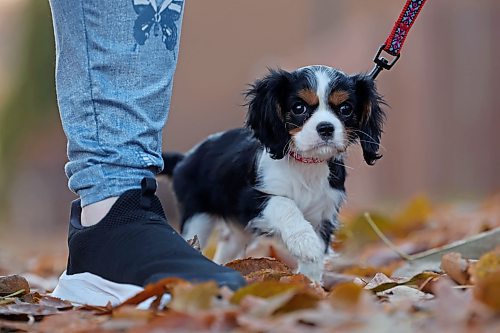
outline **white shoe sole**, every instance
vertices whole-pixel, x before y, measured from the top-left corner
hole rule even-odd
[[[58,284],[51,295],[71,302],[76,305],[84,305],[105,306],[109,303],[114,306],[121,304],[126,300],[135,295],[143,290],[143,288],[135,285],[118,283],[107,280],[101,277],[87,272],[69,275],[64,271],[60,277]],[[154,298],[151,298],[138,305],[138,307],[147,309]],[[168,300],[161,300],[163,302]]]

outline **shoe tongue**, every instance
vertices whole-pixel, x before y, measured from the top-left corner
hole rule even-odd
[[[143,178],[141,182],[141,198],[140,203],[142,208],[149,209],[152,205],[155,198],[155,193],[157,188],[157,184],[155,179],[153,178]]]

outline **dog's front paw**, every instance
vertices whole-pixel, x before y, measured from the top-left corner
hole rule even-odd
[[[305,262],[299,261],[298,263],[298,267],[297,272],[304,275],[308,277],[311,281],[316,282],[321,284],[322,279],[323,267],[323,261],[315,262]]]
[[[319,238],[314,232],[302,231],[304,232],[297,232],[289,236],[286,241],[286,245],[291,254],[296,257],[298,261],[305,262],[322,262],[324,255],[324,247],[323,243]]]

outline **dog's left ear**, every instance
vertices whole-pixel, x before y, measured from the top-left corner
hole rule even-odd
[[[355,86],[355,92],[358,101],[356,111],[359,121],[359,129],[357,132],[363,152],[363,156],[367,164],[372,165],[383,156],[378,153],[379,149],[383,123],[385,119],[385,114],[380,107],[386,104],[378,93],[374,80],[364,73],[352,76]]]
[[[248,111],[247,115],[246,126],[252,129],[256,138],[263,144],[270,154],[273,159],[282,159],[286,152],[287,145],[290,139],[290,135],[286,129],[285,120],[285,101],[290,88],[291,73],[283,70],[270,70],[269,74],[262,79],[255,82],[246,93],[246,97],[248,101]]]

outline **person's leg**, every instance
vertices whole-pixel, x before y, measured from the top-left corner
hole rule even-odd
[[[56,42],[56,84],[58,101],[63,127],[68,139],[68,162],[65,169],[69,179],[69,187],[81,198],[73,204],[69,240],[70,257],[68,263],[67,277],[88,272],[114,282],[142,285],[165,276],[178,276],[193,280],[213,279],[234,286],[242,285],[241,277],[234,272],[214,264],[189,247],[166,223],[162,207],[155,195],[156,185],[153,178],[163,167],[161,155],[161,132],[167,117],[178,51],[183,1],[161,0],[51,0]]]
[[[84,207],[110,197],[116,197],[129,189],[138,188],[143,177],[153,177],[163,166],[161,155],[161,132],[167,118],[178,49],[183,2],[166,0],[159,8],[153,0],[118,0],[112,1],[90,0],[51,0],[56,39],[57,57],[56,83],[58,100],[63,126],[68,139],[68,162],[65,169],[68,176],[70,189],[78,194]],[[164,43],[169,35],[176,36],[175,41]]]

